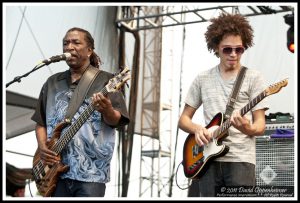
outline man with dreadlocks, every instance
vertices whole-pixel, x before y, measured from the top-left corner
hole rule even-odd
[[[202,105],[206,127],[218,112],[224,113],[238,74],[242,66],[240,61],[244,51],[253,45],[253,31],[249,23],[245,17],[239,14],[221,14],[219,17],[212,19],[205,34],[208,50],[213,52],[220,59],[219,64],[212,68],[199,74],[192,83],[187,94],[185,101],[185,106],[179,120],[178,124],[181,129],[186,132],[195,135],[195,142],[201,147],[205,147],[208,143],[212,141],[213,132],[201,125],[192,121],[193,116],[198,108]],[[246,72],[234,105],[233,113],[229,116],[231,127],[228,129],[227,134],[222,140],[222,144],[228,146],[229,150],[226,154],[215,159],[209,164],[207,169],[202,177],[193,179],[192,184],[196,192],[190,192],[188,196],[198,196],[211,197],[216,195],[219,191],[220,186],[255,186],[255,169],[256,157],[255,136],[264,134],[265,124],[265,112],[268,108],[265,100],[256,105],[253,109],[243,116],[241,116],[239,111],[254,98],[260,94],[265,89],[264,80],[259,72],[248,68]]]
[[[72,54],[66,61],[69,67],[69,70],[55,74],[49,77],[43,86],[41,90],[36,110],[32,118],[36,123],[36,133],[39,155],[44,164],[51,166],[55,163],[62,163],[69,166],[69,170],[61,174],[58,179],[56,186],[56,190],[51,195],[55,197],[103,197],[105,194],[106,184],[110,179],[110,164],[113,154],[115,139],[115,129],[116,127],[128,124],[129,120],[128,114],[123,96],[121,92],[115,92],[104,95],[100,93],[101,90],[113,75],[113,74],[101,70],[94,80],[87,93],[72,119],[73,123],[87,107],[92,103],[95,110],[61,152],[60,156],[49,148],[47,143],[53,135],[53,131],[58,124],[64,121],[70,100],[76,90],[76,87],[80,85],[80,80],[86,71],[97,68],[100,69],[101,62],[100,58],[94,51],[94,40],[89,32],[80,28],[75,27],[68,30],[63,40],[63,52]]]

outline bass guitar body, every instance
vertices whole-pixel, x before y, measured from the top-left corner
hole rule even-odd
[[[40,194],[45,197],[49,197],[54,191],[55,190],[59,175],[69,170],[69,166],[64,165],[60,162],[52,165],[53,166],[45,165],[41,159],[38,149],[35,153],[33,160],[33,173],[35,180],[36,186]],[[55,129],[53,135],[53,136],[47,143],[48,148],[50,149],[54,149],[57,144],[61,134],[62,129],[69,123],[60,123]]]

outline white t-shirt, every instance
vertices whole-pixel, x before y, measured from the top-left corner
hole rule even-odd
[[[215,115],[220,112],[224,113],[235,82],[235,78],[231,80],[226,81],[222,79],[218,66],[201,73],[195,78],[190,87],[186,98],[185,103],[194,108],[197,109],[203,104],[203,108],[205,125],[208,125]],[[230,147],[229,152],[224,156],[215,159],[216,161],[231,162],[247,162],[255,164],[256,162],[256,155],[255,136],[250,136],[243,134],[238,130],[232,126],[228,129],[229,135],[223,140],[222,144]],[[234,105],[234,110],[240,110],[252,100],[266,89],[265,82],[262,76],[258,71],[248,68],[247,70],[236,101]],[[262,109],[268,110],[267,98],[265,98],[244,115],[252,122],[252,115],[251,111]]]

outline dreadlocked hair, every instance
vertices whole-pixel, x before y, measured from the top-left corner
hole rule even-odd
[[[95,67],[100,69],[100,65],[102,65],[102,62],[99,56],[93,51],[92,55],[90,57],[90,64],[94,66]]]
[[[215,55],[219,56],[218,55],[215,50],[217,50],[218,46],[222,40],[224,36],[229,35],[237,35],[241,37],[243,45],[246,49],[252,46],[253,46],[253,30],[249,23],[245,17],[239,14],[229,14],[223,13],[217,18],[215,18],[211,19],[212,24],[209,25],[205,34],[206,44],[207,42],[207,47],[210,52],[214,51]]]
[[[100,58],[94,51],[95,47],[94,46],[94,40],[90,33],[88,31],[81,28],[75,27],[74,27],[70,29],[66,32],[78,31],[84,33],[84,38],[87,43],[88,47],[90,47],[93,51],[91,56],[90,57],[90,64],[95,67],[100,69],[100,65],[102,65],[102,62]]]

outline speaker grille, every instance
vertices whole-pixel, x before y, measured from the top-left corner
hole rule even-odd
[[[294,186],[294,138],[271,138],[268,136],[263,136],[261,137],[256,137],[256,185],[260,186],[264,185],[277,186]]]

